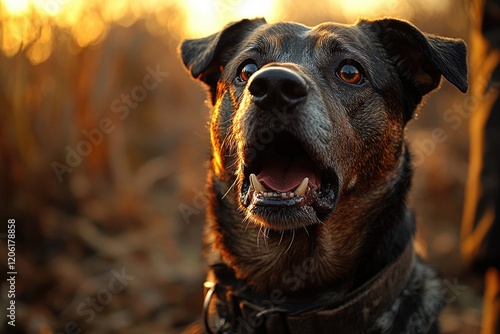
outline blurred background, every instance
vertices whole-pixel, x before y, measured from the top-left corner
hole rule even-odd
[[[389,16],[407,19],[426,32],[468,40],[470,16],[467,0],[416,1],[366,0],[293,1],[289,0],[113,0],[0,0],[0,223],[5,226],[8,218],[16,220],[16,328],[4,323],[9,288],[4,275],[7,271],[7,228],[0,230],[1,333],[175,333],[200,316],[205,268],[200,252],[204,214],[204,179],[209,150],[208,122],[210,109],[202,86],[190,79],[182,66],[177,49],[182,38],[201,37],[215,32],[228,22],[247,17],[265,16],[268,21],[291,20],[313,25],[326,21],[353,23],[358,16],[370,18]],[[439,93],[431,95],[408,128],[407,137],[412,143],[417,168],[410,203],[417,213],[420,252],[444,274],[449,304],[441,319],[443,333],[479,333],[481,312],[481,280],[464,270],[458,249],[461,213],[468,160],[468,98],[445,81]],[[436,130],[441,133],[439,141],[431,139]]]

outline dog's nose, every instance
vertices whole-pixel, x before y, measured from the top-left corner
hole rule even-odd
[[[307,81],[298,74],[293,71],[283,67],[269,67],[261,70],[254,74],[250,79],[248,88],[252,96],[252,101],[264,110],[272,110],[274,109],[291,111],[295,106],[306,99],[308,91]]]

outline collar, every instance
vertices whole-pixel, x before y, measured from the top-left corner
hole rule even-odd
[[[360,287],[347,294],[343,300],[338,303],[328,291],[319,295],[288,301],[282,293],[280,298],[274,300],[272,295],[256,295],[244,281],[236,279],[233,272],[224,264],[217,264],[212,266],[207,280],[204,284],[205,290],[205,298],[203,316],[205,332],[210,334],[257,333],[287,333],[291,334],[310,333],[330,333],[343,334],[360,333],[371,328],[378,317],[390,307],[406,286],[414,267],[415,259],[413,243],[409,242],[405,249],[397,259]]]

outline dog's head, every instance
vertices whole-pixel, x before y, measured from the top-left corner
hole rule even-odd
[[[334,210],[336,202],[346,193],[357,192],[362,197],[389,181],[399,163],[403,148],[403,128],[424,96],[438,86],[442,75],[464,92],[466,88],[465,44],[460,41],[425,35],[408,23],[397,20],[361,21],[352,26],[324,24],[311,28],[292,23],[267,24],[263,19],[241,21],[228,26],[220,32],[205,38],[185,41],[181,49],[183,60],[193,76],[209,85],[212,101],[215,106],[211,127],[215,168],[220,179],[230,179],[236,177],[241,205],[251,219],[272,229],[286,229],[325,222]]]
[[[466,49],[463,41],[424,34],[408,22],[392,19],[372,21],[361,20],[354,25],[327,23],[311,28],[295,23],[267,24],[263,18],[232,23],[219,32],[204,38],[184,41],[181,47],[182,60],[193,76],[208,85],[214,110],[210,127],[213,151],[212,166],[214,177],[226,185],[224,189],[249,221],[269,231],[287,231],[305,227],[319,230],[317,237],[329,245],[322,248],[338,257],[344,251],[346,262],[364,242],[379,214],[391,204],[397,183],[408,183],[409,174],[408,159],[403,131],[424,96],[439,86],[442,75],[462,91],[467,90]],[[397,195],[403,197],[407,194],[402,191]]]

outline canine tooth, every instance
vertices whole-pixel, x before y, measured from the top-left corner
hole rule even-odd
[[[308,177],[304,178],[300,185],[296,188],[295,192],[296,196],[300,197],[305,195],[305,193],[307,189],[309,181]]]
[[[267,190],[258,180],[255,174],[250,174],[250,182],[256,192],[260,192],[264,193]]]

